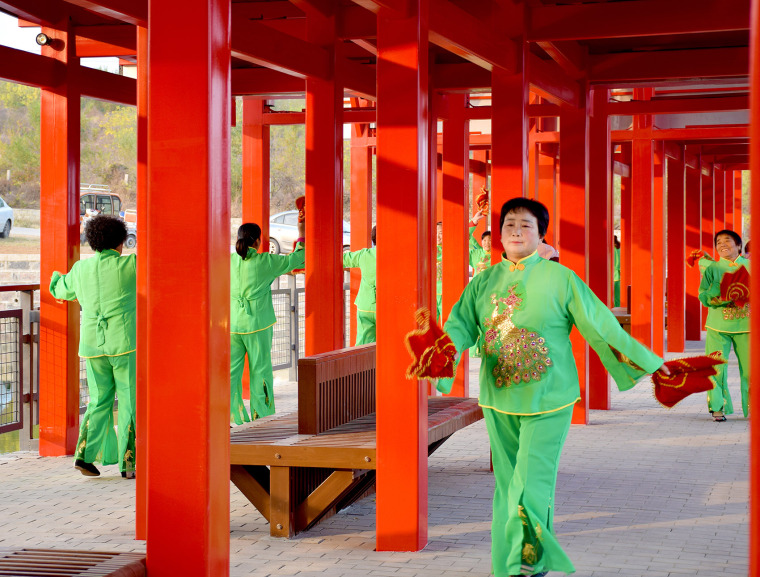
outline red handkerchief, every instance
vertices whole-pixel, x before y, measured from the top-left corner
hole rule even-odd
[[[298,210],[298,222],[305,222],[305,196],[302,195],[295,199],[295,203]]]
[[[405,338],[406,346],[412,358],[412,362],[406,373],[407,378],[433,379],[442,378],[450,378],[454,376],[454,370],[456,354],[456,348],[450,338],[435,322],[431,322],[431,312],[426,308],[420,308],[415,315],[420,328],[407,334]]]
[[[666,376],[660,369],[651,376],[654,383],[654,395],[657,401],[667,408],[671,408],[690,394],[711,390],[714,386],[714,382],[709,378],[717,375],[717,366],[727,363],[719,351],[706,355],[670,360],[665,363],[671,374]]]
[[[703,258],[712,261],[712,257],[708,254],[701,250],[695,250],[690,253],[691,254],[687,257],[686,262],[689,267],[693,267],[696,262]]]
[[[720,285],[720,290],[721,300],[726,301],[732,301],[736,306],[741,308],[750,301],[750,294],[749,290],[750,284],[750,275],[745,266],[741,266],[734,272],[724,274]]]

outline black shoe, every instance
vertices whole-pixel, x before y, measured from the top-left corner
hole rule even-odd
[[[131,479],[135,479],[135,471],[121,471],[121,474],[122,478]]]
[[[99,470],[91,463],[86,463],[85,461],[77,459],[75,462],[75,468],[81,472],[85,476],[100,476]]]

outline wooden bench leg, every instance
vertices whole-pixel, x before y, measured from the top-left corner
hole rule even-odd
[[[356,483],[353,470],[339,470],[334,472],[297,506],[295,518],[298,533],[305,529],[336,504],[339,499]]]
[[[257,466],[231,465],[231,469],[230,476],[231,480],[241,492],[257,509],[268,522],[270,519],[270,470],[265,466]]]
[[[295,508],[293,504],[293,496],[294,482],[293,476],[294,470],[290,467],[282,467],[270,466],[270,536],[290,538],[295,535]]]

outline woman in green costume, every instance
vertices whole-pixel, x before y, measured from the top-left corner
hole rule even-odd
[[[373,247],[343,254],[343,268],[359,268],[361,272],[361,283],[355,301],[357,309],[357,332],[355,345],[361,345],[376,342],[376,227],[373,227],[371,233]]]
[[[136,347],[136,255],[122,256],[123,243],[128,238],[125,223],[116,217],[101,215],[90,220],[85,229],[87,241],[96,254],[92,258],[75,262],[68,274],[53,273],[49,288],[51,295],[58,300],[78,300],[82,310],[82,324],[80,337],[79,356],[86,359],[87,377],[90,399],[85,413],[81,420],[80,431],[75,452],[75,466],[84,476],[100,476],[93,462],[100,462],[104,465],[118,464],[123,478],[134,478],[135,466],[135,420],[134,415],[136,375],[135,351]],[[118,437],[114,430],[114,395],[118,396]]]
[[[574,572],[574,567],[558,543],[553,531],[554,497],[559,458],[570,424],[574,404],[580,399],[579,383],[569,335],[574,324],[596,352],[622,391],[633,387],[640,378],[659,369],[664,361],[627,335],[609,310],[571,269],[539,257],[536,250],[547,230],[549,215],[544,204],[525,198],[514,198],[503,205],[500,219],[503,260],[473,278],[453,308],[444,329],[449,334],[459,354],[483,337],[479,403],[483,410],[492,451],[495,482],[492,531],[492,568],[496,577],[520,575],[544,575],[549,571]],[[452,379],[438,380],[439,391],[450,392]]]
[[[305,264],[304,237],[304,222],[298,222],[299,237],[294,252],[289,255],[276,255],[258,252],[261,242],[261,227],[254,223],[245,223],[239,227],[236,244],[236,252],[231,254],[231,311],[230,320],[231,342],[231,417],[236,425],[275,413],[271,351],[273,336],[273,327],[276,321],[271,292],[271,285],[276,278],[295,269],[303,268]],[[242,379],[246,353],[248,354],[250,401],[250,417],[242,397]]]
[[[727,359],[732,346],[737,357],[739,366],[743,416],[747,417],[749,413],[749,381],[750,359],[749,351],[750,323],[750,306],[748,302],[739,307],[732,301],[722,301],[720,286],[724,274],[736,272],[742,265],[749,271],[751,261],[741,256],[742,238],[732,230],[722,230],[715,234],[715,246],[719,260],[710,262],[704,270],[699,289],[699,299],[708,309],[705,348],[707,354],[718,351]],[[720,422],[727,420],[725,416],[734,412],[732,401],[727,385],[727,367],[724,363],[718,367],[718,373],[714,378],[716,386],[707,393],[708,408],[715,421]]]
[[[486,216],[481,212],[477,211],[473,215],[469,223],[469,263],[473,270],[473,277],[491,266],[491,231],[486,231],[482,233],[480,243],[475,239],[474,234],[478,222]]]

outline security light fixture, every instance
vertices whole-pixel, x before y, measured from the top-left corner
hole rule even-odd
[[[52,44],[53,40],[52,38],[47,35],[43,33],[39,33],[36,37],[35,39],[37,44],[41,46],[43,46]]]

